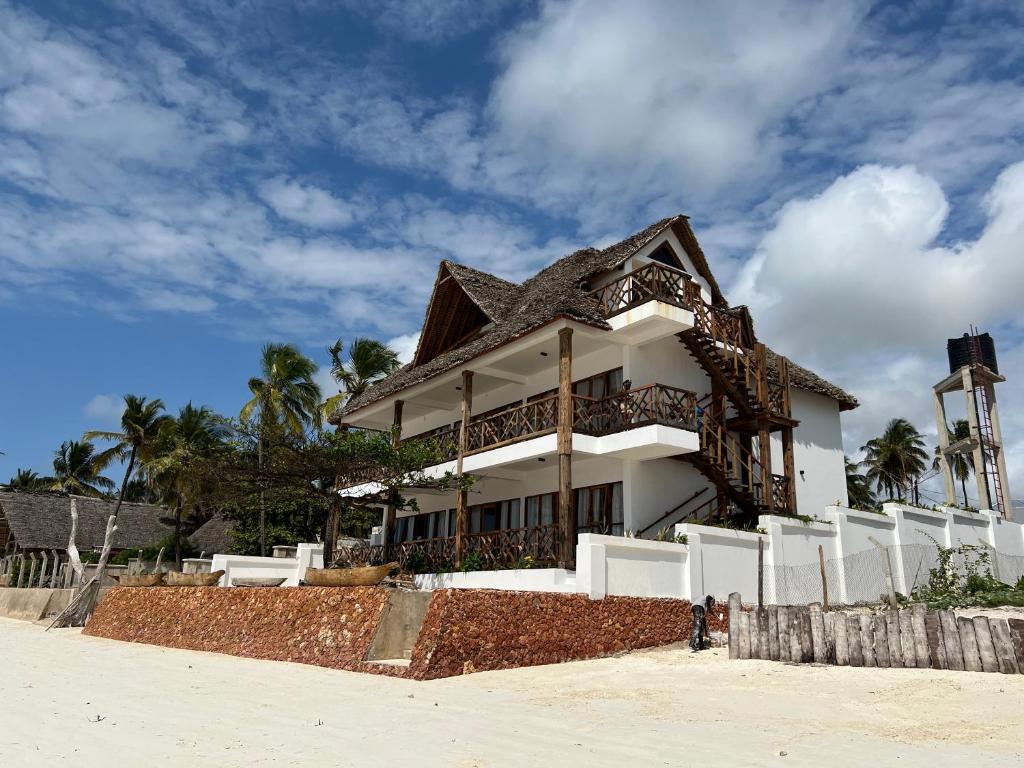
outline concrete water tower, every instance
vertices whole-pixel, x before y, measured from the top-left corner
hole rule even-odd
[[[957,454],[972,455],[978,491],[979,508],[997,511],[1004,517],[1012,519],[1013,513],[995,395],[994,384],[1006,381],[1005,377],[999,375],[994,343],[989,333],[979,334],[973,328],[971,333],[947,342],[950,375],[934,387],[941,470],[944,478],[946,502],[956,504],[956,493],[950,458]],[[966,398],[966,411],[970,432],[969,437],[950,443],[944,395],[963,390]]]

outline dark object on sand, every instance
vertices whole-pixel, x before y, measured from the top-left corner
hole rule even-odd
[[[693,626],[690,643],[690,648],[694,651],[704,650],[706,646],[705,641],[709,636],[706,621],[706,615],[713,607],[715,602],[713,597],[708,595],[705,600],[703,605],[696,604],[691,607],[693,615]]]

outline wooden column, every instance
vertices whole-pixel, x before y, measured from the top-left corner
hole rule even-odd
[[[793,431],[792,427],[784,427],[781,432],[783,456],[783,472],[788,480],[788,504],[790,513],[795,513],[797,510],[796,493],[796,476],[793,446]]]
[[[395,528],[396,518],[396,507],[389,503],[385,508],[383,524],[382,543],[386,545],[390,544],[392,540]],[[393,426],[397,428],[393,431],[393,445],[397,448],[400,440],[403,406],[404,401],[397,399],[394,404],[394,409]]]
[[[763,498],[762,502],[767,508],[769,514],[773,514],[775,510],[772,489],[773,481],[771,463],[771,453],[770,434],[766,425],[762,425],[758,432],[759,452],[759,462],[761,466],[761,476]]]
[[[559,504],[558,511],[559,537],[559,565],[565,569],[575,570],[576,524],[571,471],[573,406],[572,399],[572,328],[564,328],[559,331],[559,375],[558,398],[557,443],[559,462]]]
[[[461,487],[457,490],[456,506],[455,547],[456,567],[461,567],[465,553],[466,539],[469,532],[468,506],[468,491],[462,488],[461,483],[463,476],[463,463],[468,444],[468,429],[472,413],[472,393],[473,371],[465,370],[462,374],[462,394],[461,419],[456,469],[457,476]]]
[[[973,375],[970,366],[965,366],[961,369],[962,383],[965,394],[967,415],[971,437],[975,442],[976,446],[973,451],[974,463],[974,471],[976,476],[979,496],[979,509],[984,510],[991,509],[991,504],[988,485],[988,476],[989,468],[986,466],[978,419],[978,405],[975,397]]]

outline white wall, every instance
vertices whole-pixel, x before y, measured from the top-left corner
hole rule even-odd
[[[300,580],[304,578],[307,568],[323,568],[323,548],[322,544],[302,543],[297,546],[297,556],[293,558],[282,558],[220,554],[215,554],[212,561],[211,571],[224,570],[225,574],[221,578],[219,586],[226,587],[231,586],[234,578],[286,578],[282,586],[298,586]]]
[[[827,506],[848,503],[839,403],[825,396],[794,388],[791,391],[792,416],[800,422],[794,431],[794,456],[797,509],[803,514],[813,514]],[[782,454],[779,433],[772,436],[772,461],[777,473],[781,474]]]

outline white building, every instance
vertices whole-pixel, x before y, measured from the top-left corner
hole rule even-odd
[[[811,515],[847,501],[840,415],[858,404],[850,394],[772,352],[757,340],[746,307],[728,307],[685,216],[674,216],[606,249],[587,248],[566,256],[519,285],[446,261],[441,263],[414,360],[333,415],[332,421],[358,428],[387,429],[399,423],[403,438],[431,437],[445,459],[430,471],[465,473],[476,478],[471,490],[415,492],[419,513],[386,511],[382,527],[386,558],[404,560],[414,552],[442,569],[474,556],[492,567],[509,567],[528,554],[535,563],[574,567],[576,534],[599,533],[650,538],[680,522],[733,520],[751,528],[761,514]],[[357,496],[370,487],[355,487],[347,492]]]

